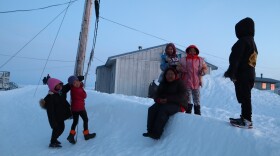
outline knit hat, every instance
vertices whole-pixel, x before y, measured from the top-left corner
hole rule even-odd
[[[63,83],[59,80],[54,78],[49,78],[47,82],[47,84],[49,88],[49,90],[55,93],[57,93],[57,91],[55,89],[56,85],[61,84],[59,83]]]
[[[189,49],[192,48],[194,48],[196,51],[197,56],[199,54],[199,50],[195,45],[191,45],[187,47],[185,51],[188,55],[189,51]]]
[[[72,75],[74,76],[70,76],[68,79],[68,82],[71,86],[73,84],[75,80],[79,80],[76,76]]]

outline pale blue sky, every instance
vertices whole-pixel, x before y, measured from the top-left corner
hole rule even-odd
[[[280,1],[276,0],[265,1],[259,0],[208,0],[136,0],[101,0],[100,9],[100,16],[164,39],[176,44],[177,48],[184,50],[188,45],[193,44],[197,45],[201,52],[200,55],[206,58],[207,61],[218,66],[221,70],[226,70],[228,63],[228,57],[231,51],[231,47],[237,40],[234,30],[235,24],[240,20],[246,17],[251,17],[255,22],[255,39],[259,52],[256,70],[259,77],[261,72],[266,77],[280,80],[280,49],[279,45],[280,41]],[[20,49],[62,11],[67,5],[42,10],[29,12],[21,12],[4,14],[0,14],[0,44],[0,66]],[[100,60],[94,59],[91,68],[88,82],[89,86],[94,84],[95,70],[96,66],[103,65],[107,58],[111,56],[127,52],[135,51],[140,46],[147,48],[167,43],[167,42],[123,27],[100,18],[97,42],[94,56]],[[37,59],[46,59],[49,53],[57,31],[63,16],[63,14],[48,27],[13,59],[6,65],[0,69],[0,71],[6,70],[11,72],[11,80],[20,84],[36,84],[40,81],[40,76],[46,61]],[[62,80],[66,81],[69,75],[73,74],[81,23],[84,4],[85,0],[78,0],[69,8],[60,32],[50,57],[53,60],[63,60],[71,62],[65,62],[49,61],[46,68],[44,75],[49,74]],[[8,0],[0,0],[0,11],[38,8],[54,4],[70,2],[66,0]],[[88,58],[92,45],[95,16],[94,7],[92,11],[91,26],[86,57]],[[28,59],[21,57],[28,57]]]

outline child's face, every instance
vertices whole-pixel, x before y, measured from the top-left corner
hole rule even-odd
[[[61,84],[57,84],[54,89],[57,91],[60,91],[62,88],[62,84],[60,83]]]
[[[73,82],[73,86],[76,87],[80,87],[80,83],[81,85],[80,81],[76,80]]]
[[[196,51],[195,48],[190,48],[188,54],[192,55],[196,55]]]
[[[173,49],[170,45],[166,50],[166,54],[168,55],[172,55],[173,53]]]
[[[174,81],[176,77],[175,73],[171,70],[168,70],[166,74],[165,75],[167,81],[170,82]]]

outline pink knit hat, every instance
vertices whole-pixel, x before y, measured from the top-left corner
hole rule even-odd
[[[57,93],[56,89],[55,91],[55,86],[61,83],[63,83],[59,80],[54,78],[49,78],[47,84],[49,88],[49,90],[55,93]]]

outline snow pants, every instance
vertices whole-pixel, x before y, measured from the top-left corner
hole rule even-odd
[[[72,112],[73,118],[73,122],[71,128],[71,130],[75,130],[76,127],[78,123],[79,117],[80,115],[83,121],[83,124],[84,130],[88,130],[88,118],[86,110],[82,110],[84,111],[74,112]]]
[[[200,105],[200,89],[189,89],[188,87],[186,94],[186,96],[188,104],[191,104],[191,98],[192,96],[194,106],[196,106]]]
[[[251,79],[245,79],[241,80],[236,80],[238,81],[234,82],[236,95],[238,101],[241,105],[241,113],[242,117],[250,121],[252,120],[252,113],[251,96],[251,91],[254,85],[254,79],[250,80]]]
[[[54,143],[63,132],[65,128],[65,126],[64,121],[60,121],[60,123],[59,121],[55,127],[53,127],[51,139],[51,143]]]
[[[147,125],[147,129],[148,133],[151,133],[158,137],[160,137],[162,134],[165,126],[170,116],[180,111],[180,107],[178,105],[168,104],[158,104],[156,103],[149,107],[148,112]]]

